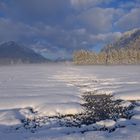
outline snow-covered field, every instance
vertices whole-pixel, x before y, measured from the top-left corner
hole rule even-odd
[[[10,66],[0,66],[0,140],[70,140],[107,140],[105,139],[114,140],[125,140],[129,139],[134,140],[140,140],[140,70],[140,66],[75,66],[71,64],[63,64],[50,64]],[[105,120],[101,120],[95,123],[88,125],[81,125],[80,127],[72,126],[71,127],[65,126],[65,119],[68,119],[70,115],[80,114],[84,112],[83,106],[81,106],[84,102],[82,95],[93,92],[98,95],[110,94],[113,95],[112,100],[122,99],[121,106],[128,107],[133,104],[133,108],[131,111],[132,116],[128,119],[124,118],[120,118],[115,121],[110,119]],[[115,128],[115,131],[109,132],[108,130],[114,130],[111,128]],[[68,116],[66,118],[61,116]]]

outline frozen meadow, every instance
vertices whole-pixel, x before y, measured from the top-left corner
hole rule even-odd
[[[72,140],[107,140],[105,139],[114,140],[127,140],[128,138],[132,140],[140,140],[140,66],[135,65],[127,66],[76,66],[70,63],[66,64],[60,63],[54,64],[27,65],[5,66],[0,66],[0,140]],[[105,105],[99,105],[103,110],[103,111],[113,104],[113,106],[108,108],[113,110],[114,103],[119,102],[119,107],[123,108],[121,111],[121,115],[117,112],[118,117],[114,119],[116,111],[116,107],[114,114],[112,116],[105,119],[97,119],[98,116],[88,124],[83,118],[88,119],[83,104],[85,104],[84,95],[89,98],[89,97],[94,98],[92,101],[96,102],[97,101],[107,100],[104,95],[111,95],[111,101],[105,102]],[[93,105],[92,108],[93,110],[97,107]],[[79,122],[78,117],[82,118]],[[123,115],[122,111],[126,111]],[[94,118],[94,114],[92,114],[92,118]],[[105,106],[107,102],[107,108]]]

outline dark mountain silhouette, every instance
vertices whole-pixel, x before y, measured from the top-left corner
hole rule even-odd
[[[31,49],[28,48],[20,45],[13,41],[8,41],[10,42],[6,42],[0,45],[0,64],[10,64],[25,63],[40,63],[45,62],[48,60],[42,56],[39,54],[38,54]]]

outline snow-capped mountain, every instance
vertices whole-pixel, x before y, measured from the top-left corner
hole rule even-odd
[[[110,50],[115,49],[117,50],[122,48],[126,49],[124,48],[129,49],[133,49],[140,50],[140,29],[138,28],[136,29],[134,29],[126,32],[122,34],[122,37],[120,38],[115,42],[111,44],[110,44],[104,48],[103,49],[102,51],[106,51],[106,52]]]
[[[35,53],[33,50],[26,47],[20,45],[13,41],[9,41],[9,42],[2,43],[0,46],[0,64],[6,64],[21,63],[35,63],[44,62],[47,60],[44,57],[39,54]]]

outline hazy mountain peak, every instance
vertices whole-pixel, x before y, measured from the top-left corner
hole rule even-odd
[[[131,35],[137,32],[140,32],[140,28],[136,28],[125,32],[123,35],[124,36],[130,37]]]
[[[132,49],[140,49],[140,28],[136,28],[138,29],[135,29],[125,32],[117,41],[112,43],[113,44],[110,44],[102,49],[102,51],[108,51],[112,49],[117,49],[115,50],[123,48]]]
[[[38,63],[46,61],[46,59],[42,56],[39,54],[38,54],[31,49],[27,47],[23,46],[20,45],[13,41],[7,41],[9,42],[2,43],[0,46],[0,65],[1,63],[4,64],[19,63]]]

